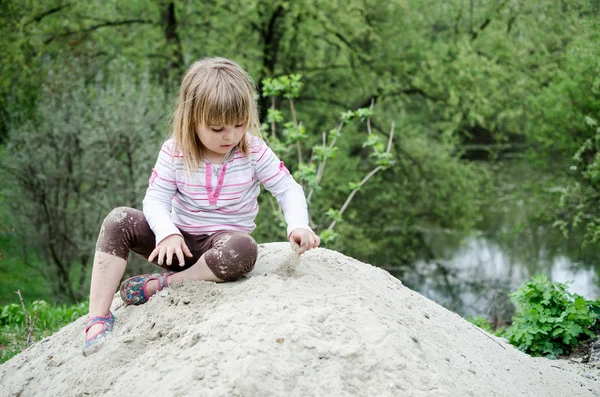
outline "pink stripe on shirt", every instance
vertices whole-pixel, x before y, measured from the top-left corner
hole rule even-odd
[[[207,210],[199,209],[193,209],[184,204],[176,195],[173,199],[175,201],[182,207],[188,211],[192,212],[190,213],[195,213],[208,212]]]
[[[263,152],[256,162],[256,163],[260,162],[260,161],[263,157],[267,151],[268,148],[266,146]]]
[[[155,180],[156,179],[159,179],[173,184],[177,184],[177,181],[168,179],[161,177],[157,172]]]
[[[281,174],[282,170],[281,169],[272,176],[268,178],[263,181],[263,184],[267,184],[266,183],[280,174]]]
[[[173,157],[178,158],[183,158],[183,155],[174,155],[168,152],[164,149],[161,149],[162,152],[166,154],[170,157],[173,158]]]
[[[258,204],[256,201],[251,209],[247,210],[246,209],[246,207],[252,203],[249,203],[237,210],[231,210],[231,211],[223,209],[216,209],[217,212],[225,214],[231,214],[238,213],[243,211],[253,211],[257,209],[258,209]]]
[[[246,182],[240,183],[225,184],[224,183],[223,188],[233,187],[242,186],[253,183],[254,181],[254,179],[252,179]]]

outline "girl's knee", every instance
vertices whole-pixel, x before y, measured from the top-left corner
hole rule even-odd
[[[96,246],[97,251],[108,253],[126,259],[128,255],[130,247],[130,241],[134,233],[133,229],[139,221],[143,220],[144,215],[141,211],[127,207],[117,207],[110,212],[104,220],[98,238]]]
[[[253,269],[257,259],[258,253],[258,246],[255,240],[247,233],[241,233],[232,232],[224,235],[218,238],[211,250],[206,253],[205,259],[208,266],[219,279],[226,281],[235,281]]]
[[[142,218],[144,217],[142,212],[133,208],[127,207],[117,207],[110,212],[105,218],[102,225],[103,229],[107,229],[111,230],[117,228],[120,230],[124,230],[128,225],[134,224]]]

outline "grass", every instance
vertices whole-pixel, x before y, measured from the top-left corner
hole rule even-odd
[[[88,302],[83,302],[73,305],[60,305],[52,304],[42,300],[37,300],[32,302],[25,304],[25,309],[32,321],[37,310],[37,320],[35,323],[35,327],[31,333],[31,343],[34,343],[52,334],[64,326],[74,321],[88,312]],[[26,341],[28,335],[28,331],[26,315],[20,303],[14,303],[4,306],[0,314],[0,364],[8,360],[19,353],[27,347]]]
[[[21,243],[11,229],[3,224],[0,216],[0,276],[2,280],[2,287],[0,293],[0,364],[8,360],[23,351],[27,346],[26,340],[29,332],[32,344],[50,335],[62,327],[74,321],[88,312],[88,303],[84,302],[71,305],[62,305],[47,302],[56,300],[49,289],[48,284],[39,271],[23,263],[21,248]],[[38,317],[33,331],[28,331],[26,316],[19,297],[15,291],[20,290],[25,302],[25,308],[32,322],[37,309]],[[44,264],[38,259],[34,252],[28,252],[29,256],[36,266]]]

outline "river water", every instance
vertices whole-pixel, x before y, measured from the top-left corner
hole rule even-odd
[[[598,245],[582,248],[581,239],[576,236],[566,239],[557,228],[552,227],[552,216],[540,217],[540,196],[547,204],[550,211],[558,201],[561,186],[556,181],[533,174],[522,162],[502,167],[502,177],[498,179],[494,197],[484,207],[482,219],[477,230],[466,233],[460,233],[450,230],[422,229],[434,258],[418,259],[412,267],[393,273],[408,286],[462,316],[485,316],[498,326],[508,322],[514,312],[507,293],[517,290],[522,283],[539,274],[546,274],[551,281],[572,282],[568,290],[589,299],[600,298],[600,251]]]

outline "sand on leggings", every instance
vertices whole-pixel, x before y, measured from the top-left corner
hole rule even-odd
[[[411,290],[385,271],[327,249],[311,250],[300,258],[294,256],[287,242],[260,245],[257,267],[243,279],[234,283],[186,282],[173,285],[141,306],[124,306],[116,295],[112,308],[117,320],[113,337],[99,352],[88,357],[82,355],[84,316],[0,366],[0,395],[5,396],[239,396],[429,396],[570,396],[600,396],[600,369],[567,361],[528,357],[502,339],[487,333],[432,301]]]

